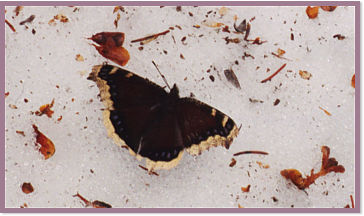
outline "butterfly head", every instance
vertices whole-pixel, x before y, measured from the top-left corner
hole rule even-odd
[[[171,88],[169,95],[170,93],[170,96],[174,97],[179,98],[179,90],[176,84],[174,84],[172,88],[172,90]]]

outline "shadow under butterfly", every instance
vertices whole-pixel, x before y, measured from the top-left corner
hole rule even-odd
[[[238,134],[239,130],[233,120],[225,114],[214,108],[193,98],[184,97],[180,98],[178,89],[175,83],[168,93],[163,88],[152,82],[124,69],[111,65],[106,64],[95,66],[87,79],[95,81],[100,91],[101,99],[106,107],[103,113],[105,125],[109,136],[113,138],[115,142],[121,146],[126,146],[131,154],[135,156],[140,160],[145,158],[147,170],[168,169],[176,166],[182,157],[184,150],[193,155],[197,155],[213,146],[223,146],[228,149],[234,139]]]

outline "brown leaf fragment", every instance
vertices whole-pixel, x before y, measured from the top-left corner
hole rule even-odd
[[[200,28],[200,25],[193,25],[194,28]]]
[[[338,163],[335,158],[329,158],[330,153],[330,149],[326,146],[322,146],[321,150],[322,154],[322,163],[320,171],[316,173],[314,173],[314,169],[311,170],[311,174],[305,178],[303,178],[301,173],[298,170],[294,169],[286,169],[281,171],[281,175],[287,179],[291,180],[299,189],[303,190],[308,187],[315,182],[315,180],[321,176],[323,176],[330,172],[336,172],[344,173],[345,169],[342,165],[338,165]]]
[[[176,11],[179,12],[182,10],[182,6],[176,6]]]
[[[130,58],[129,52],[123,47],[119,47],[109,48],[102,46],[97,46],[93,44],[93,45],[100,54],[104,57],[122,66],[125,66],[129,60]]]
[[[326,113],[324,114],[327,114],[329,116],[333,115],[325,109],[323,109],[323,108],[319,106],[320,109]]]
[[[239,89],[241,89],[240,84],[237,77],[232,69],[226,69],[225,71],[224,69],[224,74],[226,78],[229,82],[233,84],[233,86]]]
[[[156,39],[160,36],[165,35],[170,32],[170,30],[166,30],[166,31],[155,34],[141,38],[137,39],[131,41],[131,43],[140,42],[145,42],[142,44],[145,44],[147,40],[147,42],[149,42]]]
[[[208,21],[206,20],[202,22],[202,24],[208,27],[215,28],[216,28],[220,27],[224,25],[224,23],[217,22],[213,21]]]
[[[31,23],[35,18],[35,15],[32,15],[26,19],[25,20],[20,22],[19,25],[23,25],[27,23]]]
[[[22,6],[18,6],[14,9],[15,15],[16,16],[18,16],[20,12],[21,11],[22,11],[24,7]]]
[[[54,112],[54,111],[50,109],[53,107],[54,103],[54,98],[51,103],[52,104],[47,104],[43,105],[38,109],[40,110],[35,112],[35,113],[37,116],[41,116],[41,115],[45,114],[50,118],[51,118]]]
[[[352,77],[351,81],[351,85],[354,89],[355,87],[355,73]]]
[[[339,40],[344,40],[346,37],[340,34],[336,34],[332,37],[335,38],[337,38]]]
[[[277,202],[279,200],[277,198],[273,196],[272,198],[273,202]]]
[[[254,151],[245,151],[239,152],[234,154],[233,156],[236,156],[244,154],[259,154],[268,155],[268,153],[263,151],[258,151],[252,150]]]
[[[10,93],[8,92],[5,93],[5,99],[8,95],[9,96]]]
[[[313,7],[309,6],[307,6],[306,11],[306,13],[310,19],[313,19],[317,17],[319,12],[319,7],[317,6]]]
[[[322,10],[326,11],[331,12],[335,10],[337,6],[320,6]]]
[[[262,162],[258,161],[255,162],[259,165],[260,168],[268,169],[270,166],[267,164],[263,164]]]
[[[255,44],[260,45],[268,41],[263,41],[259,38],[261,37],[257,37],[253,40],[247,40],[249,41],[253,41],[252,44]]]
[[[55,20],[59,20],[61,22],[65,23],[69,21],[69,19],[64,15],[62,14],[58,14],[55,16],[54,17]]]
[[[83,62],[84,61],[84,57],[82,55],[78,54],[77,54],[75,58],[77,62],[78,61]]]
[[[62,114],[57,120],[59,123],[61,121],[63,117],[62,118]]]
[[[9,21],[5,19],[5,22],[10,28],[13,32],[17,32],[16,31],[14,27]]]
[[[312,74],[307,71],[299,70],[299,74],[301,77],[302,78],[308,80],[312,77]]]
[[[223,7],[220,8],[219,11],[218,10],[220,16],[223,16],[227,14],[229,10],[229,9],[223,6]]]
[[[292,32],[290,37],[293,42],[294,39],[294,34]]]
[[[25,135],[24,131],[22,131],[16,130],[16,133],[21,135],[25,137]]]
[[[37,126],[33,124],[33,128],[36,134],[36,144],[38,144],[41,146],[39,150],[43,155],[47,161],[50,157],[54,155],[55,151],[55,147],[52,141],[42,133],[39,131]]]
[[[280,102],[279,98],[278,100],[277,98],[273,104],[275,106],[279,104]]]
[[[232,158],[230,163],[229,166],[230,167],[232,167],[236,165],[236,160],[233,158]]]
[[[272,81],[270,80],[279,73],[286,65],[287,64],[283,64],[277,71],[267,78],[261,81],[261,83],[264,83],[268,81]]]
[[[226,26],[222,28],[222,32],[225,32],[230,33],[229,26]]]
[[[116,29],[118,26],[118,20],[119,22],[121,15],[120,17],[120,13],[117,13],[117,16],[115,20],[114,21],[114,25]]]
[[[185,59],[185,58],[181,52],[180,57],[181,59]]]
[[[12,109],[18,109],[18,107],[17,106],[13,104],[9,104],[9,107]]]
[[[245,208],[239,204],[238,203],[238,208]]]
[[[109,204],[102,201],[96,200],[92,202],[90,202],[90,201],[86,199],[78,193],[72,196],[74,197],[78,197],[84,202],[86,206],[85,207],[93,206],[91,207],[95,208],[111,208],[113,207]]]
[[[115,6],[113,12],[114,13],[115,13],[120,10],[121,12],[125,12],[125,10],[123,6]]]
[[[224,38],[226,42],[226,44],[233,43],[240,43],[241,42],[239,38],[232,38],[226,37]]]
[[[250,190],[251,185],[250,184],[245,187],[241,187],[242,192],[249,192]]]
[[[32,193],[34,190],[34,189],[31,183],[24,182],[21,186],[22,191],[26,194]]]

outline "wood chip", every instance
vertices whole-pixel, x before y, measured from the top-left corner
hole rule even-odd
[[[232,167],[236,165],[236,161],[233,157],[231,160],[231,164],[230,162],[229,167]]]
[[[325,109],[323,109],[323,108],[319,106],[319,108],[325,112],[325,114],[327,114],[329,116],[333,115]]]

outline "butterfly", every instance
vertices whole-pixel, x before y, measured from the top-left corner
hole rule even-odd
[[[239,131],[234,121],[228,116],[216,109],[196,99],[188,97],[180,98],[178,88],[176,84],[168,92],[160,86],[127,70],[107,64],[94,66],[88,78],[96,83],[100,91],[101,99],[106,107],[103,112],[104,122],[109,136],[113,138],[116,143],[120,145],[128,148],[130,153],[140,159],[145,158],[147,170],[169,169],[177,165],[181,158],[185,150],[192,155],[197,155],[213,146],[223,146],[228,149],[234,139],[238,134]]]

